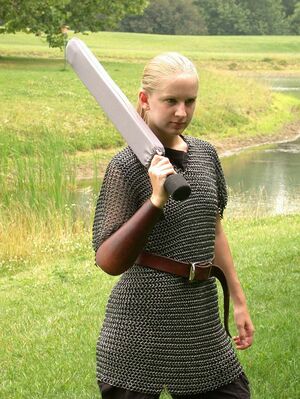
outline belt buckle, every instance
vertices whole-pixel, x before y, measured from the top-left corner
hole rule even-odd
[[[209,271],[208,274],[207,279],[210,277],[212,262],[208,262],[210,261],[206,262],[194,262],[190,263],[190,269],[189,278],[189,282],[191,282],[195,281],[196,269],[198,267],[202,268],[209,267]]]

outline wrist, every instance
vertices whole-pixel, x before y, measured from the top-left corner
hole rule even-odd
[[[153,205],[158,208],[162,209],[166,203],[167,201],[162,198],[155,196],[156,195],[151,195],[150,200]]]
[[[247,305],[245,296],[242,294],[238,295],[231,295],[232,302],[235,307],[239,307],[240,308],[244,307],[247,308]]]
[[[246,302],[246,298],[243,290],[239,280],[235,272],[233,275],[232,273],[229,279],[226,275],[226,278],[228,278],[228,283],[230,295],[231,300],[234,306],[241,307],[245,307],[247,306]]]

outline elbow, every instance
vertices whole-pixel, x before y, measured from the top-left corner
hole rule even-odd
[[[110,254],[105,251],[100,247],[96,253],[96,265],[100,267],[104,272],[112,276],[116,276],[120,275],[129,268],[121,262],[120,261],[116,255]]]
[[[111,266],[109,266],[101,264],[99,266],[98,262],[97,264],[101,269],[103,271],[107,274],[111,276],[118,276],[122,274],[123,273],[115,269],[111,268]]]

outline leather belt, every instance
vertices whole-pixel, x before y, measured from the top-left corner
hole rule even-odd
[[[138,257],[136,261],[137,264],[157,270],[183,277],[188,278],[190,282],[197,281],[204,281],[211,277],[216,277],[220,282],[222,286],[224,299],[224,326],[227,333],[231,338],[228,325],[230,297],[226,278],[221,268],[211,262],[207,261],[188,263],[176,261],[170,258],[153,254],[149,252],[143,251]]]

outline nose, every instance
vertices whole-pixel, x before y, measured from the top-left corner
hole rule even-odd
[[[184,102],[180,102],[182,103],[178,103],[178,105],[176,109],[175,115],[179,117],[185,117],[187,115],[186,111],[186,107]]]

